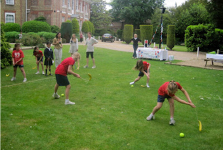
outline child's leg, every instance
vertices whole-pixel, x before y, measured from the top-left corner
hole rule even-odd
[[[51,76],[51,65],[49,65],[49,72]]]
[[[154,108],[152,112],[152,113],[154,116],[156,112],[162,107],[163,103],[161,102],[157,102],[157,104]]]
[[[14,79],[16,77],[17,67],[14,67]]]
[[[93,64],[94,67],[95,65],[95,60],[96,59],[92,58]]]
[[[174,118],[174,99],[173,98],[169,98],[168,100],[170,107],[170,118]]]
[[[69,99],[69,93],[71,86],[70,84],[66,86],[65,94],[65,98],[68,99]]]
[[[87,58],[86,61],[86,66],[88,66],[89,62],[89,58]]]
[[[45,74],[47,77],[47,73],[48,65],[46,65]]]
[[[150,77],[150,73],[147,77],[147,85],[149,83]]]
[[[56,83],[55,85],[54,92],[57,93],[57,91],[59,87],[60,86]]]
[[[42,63],[41,61],[42,71],[44,71],[43,61]]]
[[[26,77],[25,71],[23,67],[20,68],[20,69],[24,77],[25,79]]]
[[[39,73],[39,62],[37,62],[37,70]]]
[[[139,76],[133,81],[135,82],[139,81],[141,78],[141,76]]]

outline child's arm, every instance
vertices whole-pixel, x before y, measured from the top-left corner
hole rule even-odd
[[[180,99],[179,97],[175,96],[173,96],[174,99],[179,102],[185,104],[189,105],[194,108],[197,107],[192,103],[190,103]]]
[[[190,98],[189,95],[185,89],[183,88],[180,90],[183,92],[187,99],[189,103],[193,103],[192,102]]]
[[[14,63],[16,64],[22,60],[24,58],[20,58],[19,60]]]
[[[13,66],[15,65],[14,58],[12,58]]]
[[[69,65],[68,68],[68,72],[67,70],[68,73],[73,75],[77,77],[78,78],[80,78],[80,75],[73,72],[72,69],[72,65]]]

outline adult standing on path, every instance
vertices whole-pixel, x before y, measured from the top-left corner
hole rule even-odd
[[[62,42],[61,33],[58,32],[56,35],[56,36],[53,40],[54,49],[55,57],[55,66],[57,69],[57,66],[61,63],[62,55],[62,46],[63,48]]]
[[[134,34],[134,38],[130,40],[133,41],[133,48],[134,50],[133,57],[131,57],[136,59],[137,58],[136,53],[136,51],[138,47],[138,42],[140,41],[141,43],[141,41],[138,37],[137,39],[137,34]]]
[[[71,55],[71,56],[76,52],[78,51],[78,39],[77,39],[75,34],[72,34],[72,36],[70,40],[70,48],[69,52]],[[78,65],[77,69],[79,69],[79,58],[78,61]]]

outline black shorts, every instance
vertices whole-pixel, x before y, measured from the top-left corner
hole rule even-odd
[[[143,77],[144,75],[144,73],[140,71],[138,75],[138,76]],[[147,70],[143,70],[146,72],[147,74]],[[150,70],[149,71],[150,73]]]
[[[37,61],[39,61],[40,60],[42,63],[43,61],[43,57],[38,57],[37,56]],[[40,59],[41,58],[41,60]]]
[[[44,65],[49,66],[50,66],[54,63],[52,63],[52,59],[49,60],[45,58]]]
[[[56,76],[56,81],[59,86],[66,86],[70,84],[68,80],[67,76],[59,75],[60,74],[55,74]]]
[[[90,54],[92,59],[95,58],[93,56],[93,52],[86,52],[86,58],[89,58],[89,54]]]
[[[162,95],[158,95],[157,102],[164,102],[166,97],[168,100],[170,97],[171,99],[171,97],[167,95],[163,96]]]
[[[23,68],[25,66],[23,65],[15,65],[13,67],[15,68],[20,67],[18,68]]]

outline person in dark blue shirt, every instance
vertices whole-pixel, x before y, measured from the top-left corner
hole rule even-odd
[[[136,59],[137,58],[136,53],[136,51],[138,47],[138,42],[142,42],[141,41],[138,37],[137,39],[137,34],[134,34],[134,38],[130,40],[133,41],[133,48],[134,50],[133,57],[131,57]]]

